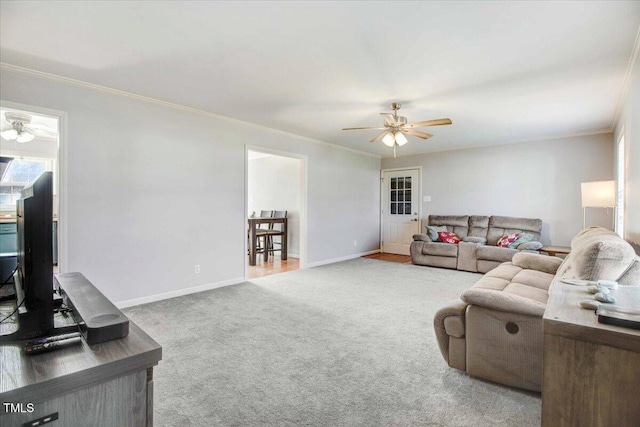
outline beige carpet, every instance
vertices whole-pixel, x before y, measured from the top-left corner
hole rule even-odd
[[[262,278],[246,283],[127,309],[126,314],[141,326],[164,347],[164,359],[155,371],[155,422],[157,426],[270,426],[293,425],[328,426],[539,426],[541,403],[540,395],[477,380],[447,366],[438,350],[432,326],[434,312],[474,283],[481,276],[477,274],[359,258],[326,266]]]

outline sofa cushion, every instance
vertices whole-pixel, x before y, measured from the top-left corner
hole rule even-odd
[[[546,305],[548,298],[547,288],[541,289],[536,287],[530,286],[512,281],[502,292],[507,293],[513,295],[517,295]]]
[[[524,269],[514,276],[512,280],[512,284],[516,283],[527,286],[532,288],[536,288],[544,291],[546,301],[547,290],[548,290],[552,281],[553,281],[554,275],[546,272],[528,269]]]
[[[422,253],[425,255],[437,256],[448,257],[457,257],[458,251],[458,246],[440,242],[426,242],[423,244]]]
[[[482,244],[486,244],[487,240],[487,239],[483,237],[468,236],[461,239],[465,242],[476,243]]]
[[[443,231],[455,232],[460,238],[464,238],[468,235],[469,223],[469,215],[452,216],[430,215],[428,221],[428,225],[433,226],[446,226],[447,230]]]
[[[618,280],[619,284],[625,286],[640,286],[640,257],[636,257],[636,258],[629,268],[624,272]]]
[[[527,232],[533,235],[535,240],[539,241],[542,225],[542,221],[539,219],[498,216],[491,216],[489,222],[489,226],[487,234],[488,245],[492,245],[495,246],[498,240],[503,236],[507,234]]]
[[[486,244],[486,239],[489,222],[489,216],[481,216],[473,215],[469,217],[469,229],[468,236],[484,238]]]
[[[438,232],[438,236],[440,241],[444,243],[451,244],[457,244],[461,241],[460,239],[455,233],[451,232]]]
[[[514,233],[512,234],[508,234],[503,236],[497,241],[496,246],[505,248],[509,248],[519,237],[520,233]]]
[[[574,278],[588,280],[618,280],[631,266],[635,262],[636,255],[631,245],[622,239],[612,231],[599,227],[590,227],[577,235],[571,242],[571,251],[559,268],[557,274],[558,278]]]
[[[448,231],[446,226],[435,226],[427,225],[426,227],[428,236],[429,236],[431,240],[435,242],[440,241],[438,233],[441,232],[446,232]]]
[[[488,260],[502,262],[506,262],[511,261],[513,256],[519,251],[514,249],[483,245],[477,248],[477,260]]]
[[[561,258],[523,252],[519,252],[513,256],[512,261],[513,264],[524,269],[529,269],[543,272],[551,274],[555,274],[563,261]]]
[[[531,242],[526,242],[518,245],[516,249],[521,250],[531,250],[536,251],[540,250],[543,246],[544,245],[540,242],[536,241],[529,241]]]
[[[509,312],[532,316],[540,317],[541,318],[546,307],[546,299],[544,303],[528,296],[520,295],[524,292],[518,287],[514,287],[512,292],[472,288],[468,290],[461,295],[461,299],[468,304],[475,305],[504,312]]]

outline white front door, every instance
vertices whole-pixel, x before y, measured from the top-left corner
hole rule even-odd
[[[419,232],[419,210],[418,212],[420,194],[419,169],[405,169],[407,170],[383,171],[382,178],[382,205],[381,209],[382,215],[382,252],[389,253],[409,255],[413,235]]]

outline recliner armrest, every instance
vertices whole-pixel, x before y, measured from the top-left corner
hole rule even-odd
[[[551,274],[555,274],[560,265],[563,261],[563,259],[556,257],[537,254],[529,252],[519,252],[513,256],[512,261],[513,264],[524,269],[530,269],[545,272]]]
[[[423,241],[430,242],[433,240],[426,234],[418,233],[420,234],[414,234],[413,236],[413,240],[416,241]]]
[[[456,338],[460,338],[464,337],[464,317],[468,304],[458,299],[457,299],[438,310],[433,320],[434,327],[440,351],[444,359],[449,363],[449,337],[452,336]]]
[[[546,304],[518,295],[508,293],[500,290],[484,289],[475,289],[473,288],[466,291],[462,294],[461,299],[468,304],[475,305],[499,311],[506,312],[515,313],[532,316],[542,317],[546,308]]]

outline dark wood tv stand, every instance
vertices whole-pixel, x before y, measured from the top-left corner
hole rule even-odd
[[[0,346],[0,426],[17,426],[54,414],[58,417],[58,421],[52,422],[51,426],[99,426],[103,427],[153,426],[153,368],[162,357],[162,347],[130,320],[129,333],[126,337],[89,346],[84,340],[81,345],[32,356],[24,355],[21,343],[7,343]],[[8,407],[4,402],[14,404]]]

